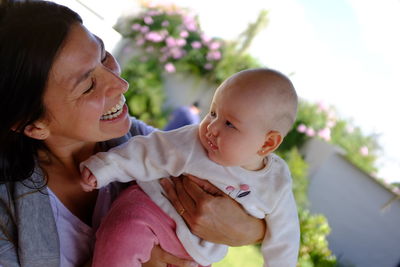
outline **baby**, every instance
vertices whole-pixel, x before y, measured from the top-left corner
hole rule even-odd
[[[181,257],[187,253],[200,265],[205,266],[222,259],[227,251],[227,246],[202,240],[190,232],[180,215],[163,195],[161,187],[157,179],[170,176],[178,176],[185,173],[205,178],[242,205],[250,215],[266,220],[267,230],[261,249],[266,267],[295,267],[297,262],[300,235],[296,204],[292,193],[290,172],[285,162],[272,152],[276,150],[294,123],[297,110],[297,97],[294,87],[288,78],[275,70],[260,68],[242,71],[230,77],[217,88],[209,112],[199,125],[186,126],[169,132],[156,131],[147,136],[136,136],[127,143],[106,152],[98,153],[82,163],[82,186],[87,191],[104,186],[113,181],[126,182],[136,180],[139,185],[163,211],[169,215],[176,223],[176,235],[165,234],[165,228],[158,225],[157,220],[161,222],[164,218],[154,218],[154,214],[144,215],[151,208],[144,208],[142,199],[133,200],[128,188],[114,204],[110,214],[102,224],[97,234],[94,257],[94,266],[138,266],[149,258],[153,246],[159,244],[164,250]],[[150,203],[153,210],[158,208],[154,203]],[[122,204],[130,201],[129,205]]]

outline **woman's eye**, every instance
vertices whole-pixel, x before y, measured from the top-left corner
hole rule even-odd
[[[89,88],[83,92],[83,94],[87,94],[93,90],[95,86],[95,81],[93,78],[91,81],[91,84]]]
[[[110,54],[106,51],[104,57],[102,58],[101,63],[105,63],[107,60]]]

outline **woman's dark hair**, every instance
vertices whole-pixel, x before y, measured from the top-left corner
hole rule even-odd
[[[0,132],[0,183],[19,181],[29,178],[34,172],[38,150],[45,147],[42,141],[30,138],[23,134],[25,127],[39,119],[45,116],[45,107],[43,103],[43,98],[51,67],[69,32],[71,25],[75,23],[82,23],[80,16],[68,8],[51,2],[39,1],[9,2],[5,3],[0,4]]]

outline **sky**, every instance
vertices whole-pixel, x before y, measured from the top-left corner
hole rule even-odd
[[[255,21],[261,9],[268,10],[269,25],[254,39],[249,52],[267,66],[278,70],[290,76],[300,97],[311,102],[321,102],[335,107],[340,118],[352,121],[354,125],[360,127],[366,135],[376,135],[383,151],[379,156],[377,176],[389,182],[400,182],[400,139],[397,135],[399,128],[396,115],[400,113],[400,105],[397,101],[399,95],[400,84],[400,0],[249,0],[243,1],[221,0],[157,0],[158,3],[174,3],[181,7],[188,7],[198,14],[201,26],[207,35],[228,39],[235,39],[250,23]],[[92,8],[110,25],[114,24],[117,17],[128,10],[137,9],[138,1],[130,0],[101,1],[95,0],[57,0],[62,4],[71,5],[74,10],[77,4],[82,3]],[[104,42],[113,45],[116,40],[114,32]],[[107,27],[101,26],[96,28],[103,30]],[[103,39],[105,34],[98,33]],[[97,29],[90,24],[90,29]]]

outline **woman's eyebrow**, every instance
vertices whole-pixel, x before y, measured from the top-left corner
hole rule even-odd
[[[91,69],[86,72],[75,81],[73,88],[76,88],[77,85],[83,81],[87,79],[94,70],[94,68]]]
[[[76,88],[77,85],[83,81],[87,79],[94,70],[96,68],[92,68],[83,74],[83,75],[76,79],[75,83],[74,84],[73,88]],[[99,36],[94,35],[94,36],[98,43],[100,47],[101,55],[104,53],[105,49],[104,43],[101,38],[97,37]]]
[[[98,42],[100,46],[101,55],[103,55],[103,54],[105,50],[105,48],[103,40],[96,35],[94,35],[94,36]]]

